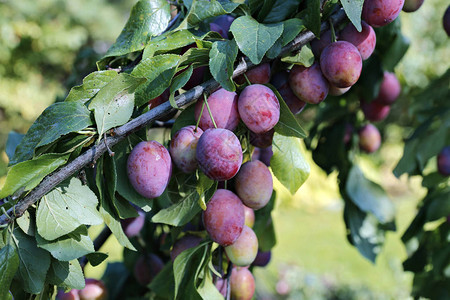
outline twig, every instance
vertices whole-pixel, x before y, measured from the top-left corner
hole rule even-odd
[[[169,102],[167,101],[123,125],[114,130],[115,135],[107,137],[104,142],[93,146],[75,159],[57,171],[49,175],[36,187],[32,190],[20,201],[6,212],[12,217],[10,219],[6,214],[0,215],[0,225],[13,222],[15,218],[19,217],[33,204],[63,181],[67,179],[102,156],[106,152],[108,147],[111,148],[129,135],[143,128],[158,119],[165,116],[174,111]],[[209,94],[219,88],[219,84],[215,80],[211,79],[176,97],[175,102],[180,107],[191,103],[198,99],[205,92]],[[306,31],[299,34],[293,41],[283,48],[280,56],[291,51],[297,50],[309,42],[315,37],[311,31]],[[237,66],[233,73],[233,79],[256,66],[245,57]],[[340,22],[346,17],[343,10],[341,9],[330,17],[334,25]],[[321,25],[321,31],[327,30],[329,24],[326,22]]]

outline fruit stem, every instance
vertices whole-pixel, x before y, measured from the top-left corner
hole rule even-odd
[[[251,85],[252,84],[245,73],[243,75],[248,85]]]
[[[194,132],[198,132],[197,131],[199,124],[201,118],[204,110],[205,104],[205,102],[203,102],[199,117],[197,120],[195,130],[194,128]]]
[[[332,43],[336,42],[336,36],[333,23],[330,18],[329,21],[329,22],[331,34],[331,41]]]
[[[202,94],[204,95],[204,103],[206,103],[206,106],[208,111],[213,124],[216,129],[217,129],[217,126],[214,120],[212,113],[208,104],[206,94]]]

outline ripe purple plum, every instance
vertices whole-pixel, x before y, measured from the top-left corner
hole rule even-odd
[[[258,240],[253,230],[249,226],[244,225],[242,232],[236,241],[230,245],[224,248],[227,256],[234,265],[241,266],[249,266],[255,259],[257,254],[258,248]]]
[[[224,128],[233,131],[237,126],[239,122],[238,101],[238,95],[234,92],[230,92],[222,88],[221,88],[210,95],[207,100],[211,113],[218,128]],[[205,105],[201,117],[200,115],[204,101],[202,98],[195,104],[195,117],[196,119],[200,118],[199,127],[204,130],[210,128],[214,128],[214,124],[211,119],[210,115]]]
[[[362,19],[370,25],[374,27],[379,27],[384,26],[390,23],[397,18],[401,11],[403,7],[405,0],[365,0],[364,3],[362,13]]]
[[[406,12],[414,12],[418,10],[422,5],[424,1],[425,0],[405,0],[402,10]]]
[[[380,103],[380,104],[389,105],[393,104],[397,99],[399,96],[401,92],[401,86],[399,81],[394,73],[386,72],[384,72],[384,74],[382,82],[380,86],[379,93],[377,97],[374,101]]]
[[[79,298],[81,300],[100,300],[107,299],[107,291],[105,286],[103,282],[99,280],[91,278],[87,278],[85,281],[85,287],[78,292]]]
[[[270,200],[273,190],[273,181],[272,176],[267,166],[259,160],[249,161],[243,164],[235,179],[235,183],[236,193],[245,205],[256,210],[265,206]]]
[[[361,23],[362,27],[362,31],[358,32],[354,25],[350,23],[342,30],[340,36],[340,40],[346,41],[351,43],[356,46],[360,53],[363,60],[365,60],[369,58],[373,52],[375,48],[376,44],[376,37],[375,32],[372,27],[363,21]]]
[[[273,137],[274,133],[274,129],[272,129],[267,132],[259,134],[253,133],[255,132],[250,131],[250,142],[253,146],[261,148],[265,148],[271,146],[272,144]]]
[[[187,82],[183,87],[184,88],[182,89],[189,90],[203,82],[205,71],[206,73],[207,67],[206,66],[202,66],[194,69],[192,74],[190,78]],[[193,48],[197,48],[197,46],[195,43],[185,47],[181,50],[181,54],[182,54],[186,53],[189,49]],[[182,71],[175,74],[179,75]]]
[[[149,109],[151,109],[160,105],[168,101],[170,96],[170,92],[169,89],[166,89],[162,94],[153,99],[149,100]]]
[[[234,300],[252,300],[255,290],[255,280],[251,272],[246,268],[237,268],[233,267],[230,279],[230,286],[231,298]]]
[[[260,65],[259,65],[248,71],[245,74],[250,82],[250,83],[255,84],[265,84],[269,83],[270,79],[271,71],[270,64],[268,63],[264,63]],[[242,74],[235,79],[236,83],[241,84],[242,84],[246,83],[246,79]]]
[[[361,107],[363,112],[366,119],[372,122],[375,122],[383,120],[387,117],[390,111],[390,106],[382,104],[376,101],[369,102],[361,101]]]
[[[255,133],[264,133],[270,130],[278,123],[280,115],[280,105],[276,96],[270,88],[260,84],[253,84],[246,87],[241,93],[238,100],[238,108],[241,119],[248,128]]]
[[[271,251],[266,251],[266,252],[259,250],[258,251],[257,255],[252,265],[255,266],[263,267],[267,266],[271,259]]]
[[[141,211],[138,211],[139,216],[132,218],[125,219],[121,220],[121,224],[124,232],[128,238],[131,238],[136,236],[139,234],[143,227],[145,222],[145,213]]]
[[[148,285],[159,272],[163,269],[164,265],[163,261],[156,255],[151,253],[146,255],[141,255],[137,260],[134,267],[134,275],[137,281],[140,285],[144,286]]]
[[[169,151],[172,159],[175,164],[182,172],[187,173],[191,173],[197,169],[196,150],[198,142],[204,131],[200,128],[196,128],[192,125],[181,128],[174,136],[171,141]]]
[[[292,69],[289,74],[289,83],[292,90],[297,97],[303,101],[310,104],[317,104],[321,102],[325,99],[328,94],[329,86],[327,81],[323,75],[319,65],[316,61],[312,66],[308,68],[299,65],[295,65]]]
[[[324,48],[328,46],[328,45],[332,43],[332,35],[330,30],[327,30],[321,34],[320,39],[315,38],[311,43],[311,48],[314,55],[318,58],[319,58]],[[338,36],[336,36],[337,40]]]
[[[445,146],[438,155],[437,160],[437,167],[440,174],[444,176],[450,176],[450,146]]]
[[[272,146],[265,148],[261,148],[260,151],[259,160],[265,164],[268,168],[270,165],[270,161],[273,155],[273,153]]]
[[[346,93],[352,87],[343,88],[339,88],[331,84],[329,84],[329,95],[334,96],[340,96]]]
[[[180,239],[176,241],[170,253],[171,260],[174,261],[177,256],[184,251],[191,248],[198,246],[202,240],[202,238],[198,236],[187,234]]]
[[[375,126],[371,124],[368,124],[364,126],[359,130],[359,143],[360,149],[368,153],[372,153],[378,150],[381,144],[381,136],[379,131]]]
[[[244,205],[245,224],[247,226],[251,228],[252,228],[255,222],[255,215],[254,210]]]
[[[344,136],[343,141],[345,145],[349,144],[352,139],[353,134],[354,130],[354,127],[349,123],[347,123],[345,127],[345,132]]]
[[[241,145],[237,137],[230,131],[226,129],[219,129],[208,129],[203,133],[198,142],[196,151],[196,155],[199,167],[210,179],[221,181],[227,180],[233,178],[237,173],[242,163],[243,157]]]
[[[289,73],[285,70],[274,75],[271,82],[275,87],[278,91],[285,102],[291,111],[294,115],[299,113],[303,110],[306,105],[306,103],[296,96],[292,90],[289,84]]]
[[[72,289],[68,292],[66,293],[65,294],[63,290],[59,290],[56,296],[56,299],[59,300],[80,300],[79,293],[78,295],[79,291],[80,290]]]
[[[216,287],[223,297],[226,297],[227,291],[227,280],[226,280],[222,278],[217,278],[215,285]]]
[[[216,17],[210,24],[210,30],[213,31],[218,32],[223,38],[228,39],[229,37],[228,33],[231,25],[235,18],[229,15],[223,15]]]
[[[127,165],[127,172],[130,183],[138,193],[147,198],[152,198],[159,197],[164,191],[167,186],[171,176],[172,168],[171,158],[169,153],[165,147],[155,141],[143,141],[136,145],[131,152],[128,158]]]
[[[323,51],[320,58],[320,66],[323,74],[331,84],[339,88],[344,88],[349,87],[356,83],[360,76],[362,68],[362,60],[361,55],[357,48],[352,44],[346,41],[338,41],[327,46]]]
[[[446,10],[443,17],[443,27],[449,37],[450,37],[450,5],[449,5]]]
[[[207,208],[203,213],[203,222],[208,233],[213,241],[223,246],[228,246],[236,242],[236,241],[243,231],[245,220],[245,215],[244,206],[239,198],[233,192],[223,189],[218,189],[207,204]]]

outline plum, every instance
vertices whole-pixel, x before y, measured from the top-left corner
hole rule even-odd
[[[255,280],[251,272],[246,268],[238,268],[234,267],[231,274],[230,279],[230,286],[231,298],[234,300],[252,300],[255,290]]]
[[[145,213],[141,211],[138,212],[139,216],[132,218],[125,219],[121,220],[121,224],[124,232],[128,238],[131,238],[136,236],[139,234],[143,227],[145,222]]]
[[[247,226],[251,228],[252,228],[255,222],[255,215],[254,210],[244,205],[245,224]]]
[[[330,83],[339,88],[344,88],[349,87],[356,83],[360,76],[362,68],[362,59],[358,49],[352,44],[346,41],[338,41],[327,46],[323,51],[320,58],[320,65],[323,75],[327,78]]]
[[[182,172],[187,173],[191,173],[197,169],[196,150],[198,142],[203,132],[201,128],[196,129],[194,125],[190,125],[182,128],[176,132],[171,141],[169,151],[172,159],[175,164]]]
[[[216,287],[223,297],[226,297],[227,291],[227,280],[226,280],[222,278],[217,278],[215,285]]]
[[[272,176],[267,166],[259,160],[245,162],[235,178],[235,185],[236,193],[245,205],[256,210],[265,206],[270,200],[273,190],[273,181]]]
[[[303,101],[310,104],[317,104],[321,102],[325,99],[328,94],[329,86],[327,81],[323,75],[319,65],[316,61],[312,66],[308,67],[297,65],[293,67],[289,74],[289,83],[292,90],[297,97]]]
[[[149,109],[151,109],[160,105],[168,101],[170,96],[170,92],[169,89],[166,89],[162,94],[153,99],[149,100]]]
[[[270,64],[268,63],[264,63],[260,65],[259,65],[248,71],[245,74],[249,80],[251,84],[265,84],[269,83],[270,79],[271,71]],[[235,79],[236,83],[241,84],[247,83],[246,82],[246,78],[242,75],[241,75],[236,78]]]
[[[328,45],[332,43],[332,35],[330,30],[326,30],[321,34],[320,39],[315,38],[311,43],[311,48],[314,55],[319,58],[324,48],[328,46]],[[335,37],[338,38],[338,36]]]
[[[237,137],[230,130],[218,128],[219,129],[208,129],[203,133],[198,142],[196,151],[196,155],[199,167],[207,177],[214,180],[223,181],[233,178],[239,170],[243,159],[243,155],[241,145]]]
[[[449,37],[450,35],[450,5],[449,5],[446,10],[443,17],[443,27]]]
[[[273,137],[274,133],[274,129],[272,129],[267,132],[258,134],[257,134],[251,131],[250,132],[250,142],[253,146],[261,148],[265,148],[271,146],[272,144]]]
[[[191,234],[187,234],[180,239],[176,241],[170,253],[171,260],[174,261],[177,256],[184,251],[191,248],[198,246],[202,240],[202,238]]]
[[[379,27],[384,26],[390,23],[397,18],[400,13],[404,4],[404,0],[365,0],[362,11],[362,19],[370,25],[374,27]]]
[[[376,37],[375,32],[372,27],[363,21],[361,23],[362,27],[362,31],[358,32],[354,25],[350,23],[341,31],[340,36],[340,40],[346,41],[351,43],[356,46],[360,53],[363,61],[369,58],[373,52],[375,48],[376,42]]]
[[[65,294],[63,290],[59,290],[56,296],[56,300],[80,300],[79,293],[78,295],[79,291],[80,290],[72,289],[68,292],[66,293]]]
[[[343,88],[339,88],[331,84],[329,84],[329,94],[332,96],[340,96],[346,93],[352,87]]]
[[[269,147],[260,149],[259,160],[265,164],[265,165],[269,167],[270,165],[270,161],[273,155],[272,146]]]
[[[278,123],[280,115],[280,105],[277,98],[271,89],[261,84],[253,84],[246,87],[241,93],[238,100],[238,109],[240,117],[246,126],[252,131],[256,133],[262,133],[267,132],[273,128]]]
[[[218,189],[214,194],[210,201],[207,203],[207,207],[203,214],[203,222],[206,230],[213,241],[223,246],[227,246],[233,244],[242,233],[245,221],[245,217],[244,206],[239,198],[233,192],[223,189]]]
[[[210,95],[207,100],[211,113],[218,128],[224,128],[233,131],[237,126],[240,120],[238,110],[238,95],[234,92],[230,92],[222,88],[221,88]],[[195,117],[196,119],[200,118],[199,127],[204,130],[215,127],[214,126],[206,106],[206,104],[200,117],[200,115],[204,101],[202,98],[195,104]]]
[[[286,70],[275,74],[272,79],[271,83],[276,88],[287,105],[293,114],[297,114],[301,112],[304,108],[306,106],[306,102],[303,101],[295,95],[291,88],[289,84],[289,74]]]
[[[440,174],[444,176],[450,176],[450,146],[445,146],[438,155],[437,158],[437,167]]]
[[[163,269],[164,265],[163,261],[156,255],[152,253],[145,255],[141,255],[137,260],[134,267],[134,275],[137,281],[140,285],[144,286],[148,285],[159,272]]]
[[[138,193],[147,198],[153,198],[158,197],[163,193],[167,186],[171,176],[172,166],[170,154],[164,146],[155,141],[143,141],[136,145],[131,152],[128,158],[127,165],[127,172],[130,183]]]
[[[405,0],[404,3],[402,10],[406,12],[414,12],[418,10],[422,5],[424,1],[425,0]]]
[[[395,74],[386,71],[384,73],[382,83],[381,83],[378,95],[374,101],[386,105],[390,105],[396,101],[399,96],[401,92],[401,86]]]
[[[105,286],[103,282],[102,281],[91,278],[87,278],[85,281],[85,287],[78,292],[79,298],[81,300],[100,300],[107,299],[107,291]]]
[[[366,119],[372,122],[375,122],[383,120],[387,117],[390,111],[390,106],[382,104],[376,101],[369,102],[361,101],[361,107],[363,112]]]
[[[364,152],[372,153],[379,149],[379,148],[381,144],[381,137],[380,133],[377,128],[373,125],[372,124],[368,124],[364,126],[359,130],[359,145],[361,150],[366,151]]]
[[[349,144],[352,139],[353,134],[354,130],[353,126],[349,123],[348,122],[345,126],[345,132],[344,136],[343,141],[345,145]]]
[[[189,90],[198,85],[202,83],[203,83],[204,75],[208,67],[204,66],[200,66],[195,68],[190,78],[187,82],[182,88],[185,90]],[[197,48],[197,46],[195,43],[185,47],[181,50],[181,54],[182,54],[186,53],[189,49],[193,48]],[[178,75],[184,71],[180,71],[175,75]]]
[[[215,18],[214,19],[210,24],[210,30],[213,31],[218,32],[223,38],[228,39],[229,37],[228,33],[231,25],[235,18],[229,15],[222,15]]]
[[[258,246],[258,240],[253,230],[249,226],[244,225],[242,232],[235,242],[228,246],[224,248],[227,256],[234,265],[241,266],[249,266],[254,260],[257,254]]]
[[[254,266],[264,267],[267,266],[271,259],[271,251],[265,251],[258,250],[257,256],[252,264]]]

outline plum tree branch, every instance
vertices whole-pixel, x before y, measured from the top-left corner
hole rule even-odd
[[[55,172],[49,175],[36,187],[14,206],[7,210],[7,214],[0,215],[0,225],[11,223],[15,219],[19,217],[32,205],[53,189],[59,184],[84,168],[93,163],[111,148],[132,133],[138,131],[156,120],[169,114],[174,110],[168,101],[115,129],[113,133],[102,142],[91,147],[75,159]],[[176,97],[175,100],[178,106],[181,107],[191,103],[198,99],[204,93],[211,93],[219,87],[219,83],[211,79]],[[279,57],[289,52],[296,51],[316,37],[310,30],[299,34],[293,41],[283,48]],[[243,58],[241,62],[235,68],[232,78],[239,76],[255,66],[248,58]],[[345,19],[345,14],[342,8],[329,17],[334,25],[338,24]],[[321,31],[325,31],[329,26],[328,22],[321,23]]]

